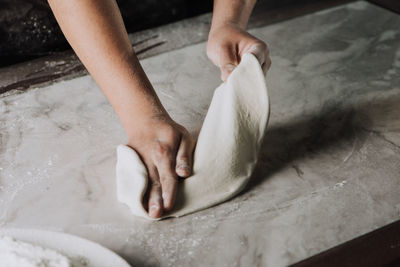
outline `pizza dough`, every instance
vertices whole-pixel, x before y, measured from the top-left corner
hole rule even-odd
[[[254,55],[245,53],[240,63],[231,74],[226,82],[222,84],[216,89],[210,106],[199,135],[194,156],[193,176],[183,179],[178,184],[177,197],[173,210],[162,217],[177,217],[210,207],[230,199],[242,190],[249,180],[257,160],[258,151],[262,141],[269,116],[269,99],[264,75],[258,61]],[[128,205],[134,215],[150,219],[143,205],[142,200],[147,188],[148,181],[146,168],[135,151],[127,146],[119,145],[117,149],[118,160],[116,168],[117,186],[117,196],[119,201]]]
[[[39,246],[34,245],[29,243],[20,241],[8,236],[0,237],[0,266],[3,267],[72,267],[71,263],[67,257],[53,250]]]

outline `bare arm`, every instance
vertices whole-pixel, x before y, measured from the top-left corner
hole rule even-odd
[[[207,54],[211,61],[221,69],[221,79],[225,81],[236,65],[240,64],[241,55],[248,52],[255,55],[263,66],[264,73],[266,73],[271,64],[268,47],[265,43],[246,32],[247,24],[256,1],[254,0],[214,0],[214,7],[211,30],[210,29],[209,38],[207,46]]]
[[[49,3],[64,34],[74,50],[109,100],[125,128],[129,138],[129,145],[139,153],[147,168],[151,185],[149,194],[148,209],[151,217],[160,217],[163,211],[171,209],[175,198],[177,177],[186,177],[191,174],[192,156],[194,145],[193,139],[183,127],[172,121],[160,102],[152,86],[142,68],[131,45],[118,7],[115,0],[49,0]]]
[[[139,63],[131,45],[118,8],[115,1],[109,0],[49,0],[51,7],[67,39],[79,57],[111,103],[128,132],[134,132],[130,129],[135,126],[140,118],[145,118],[150,114],[156,114],[164,112],[162,107],[151,85]]]

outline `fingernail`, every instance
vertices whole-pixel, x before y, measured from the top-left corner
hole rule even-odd
[[[190,166],[188,164],[184,163],[179,163],[177,167],[178,169],[185,170],[190,170]]]
[[[177,170],[179,175],[186,175],[190,173],[191,169],[189,165],[185,164],[181,164],[177,166]]]
[[[156,215],[155,214],[158,210],[158,206],[156,205],[152,205],[149,210],[149,212],[150,216]]]

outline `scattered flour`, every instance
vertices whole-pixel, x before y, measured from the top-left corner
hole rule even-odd
[[[0,266],[3,267],[66,267],[72,267],[70,260],[65,256],[53,250],[17,240],[11,237],[6,236],[0,237]]]
[[[334,189],[342,188],[347,182],[348,181],[344,180],[340,182],[335,184],[334,187]]]

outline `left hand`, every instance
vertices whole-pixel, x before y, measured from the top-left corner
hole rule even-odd
[[[225,82],[232,71],[240,62],[242,55],[246,53],[251,53],[256,56],[262,67],[264,73],[265,75],[271,65],[271,61],[268,47],[265,42],[262,41],[251,35],[234,24],[225,24],[214,29],[211,29],[207,45],[207,55],[214,64],[220,68],[221,74],[221,79]]]

